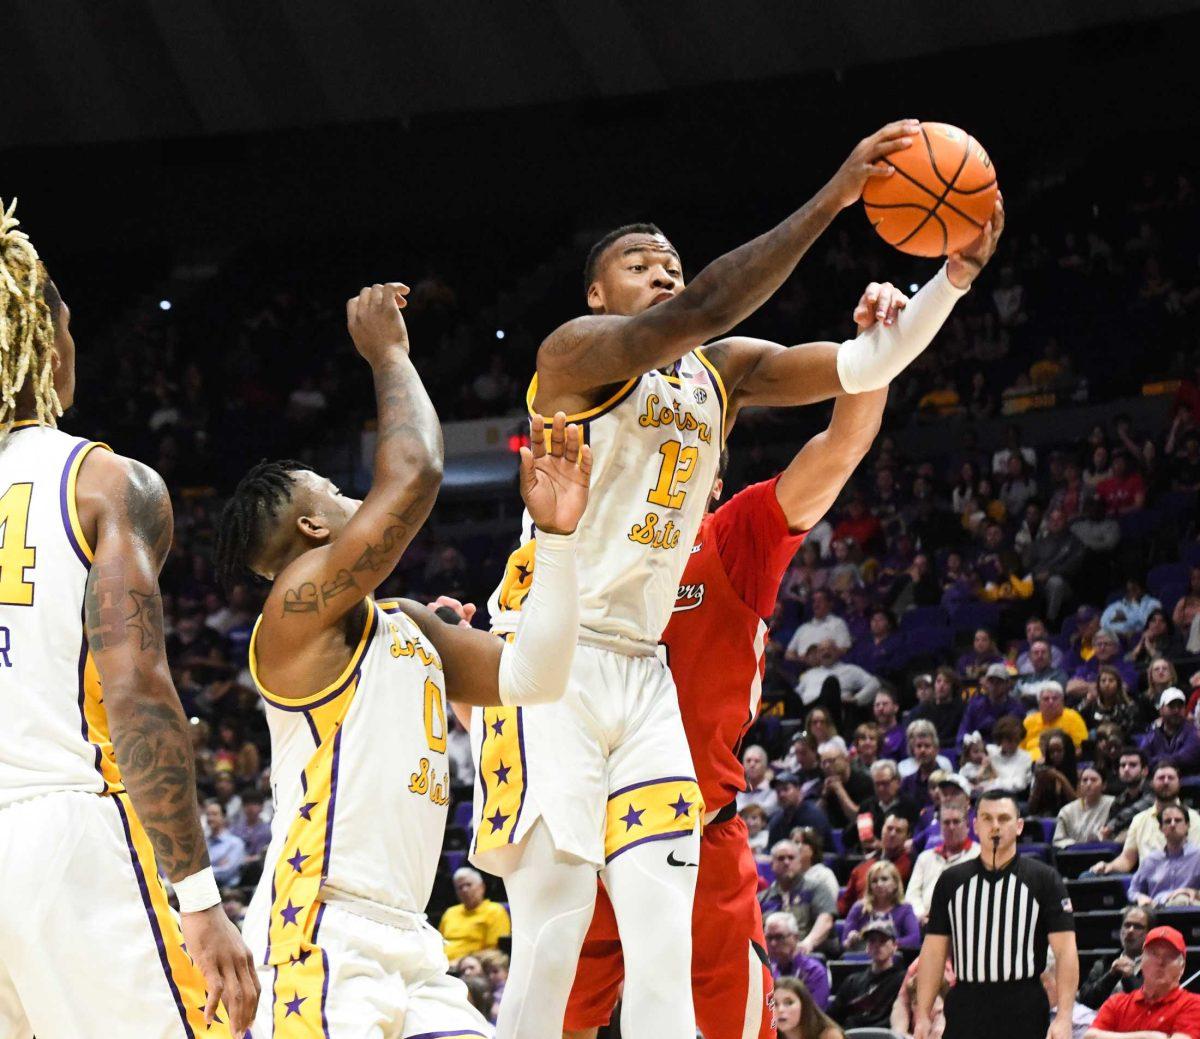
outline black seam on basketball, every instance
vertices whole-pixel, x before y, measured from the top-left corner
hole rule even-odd
[[[927,212],[929,207],[914,202],[894,203],[868,203],[864,202],[864,207],[868,209],[889,209],[912,208],[917,209],[923,212]]]
[[[947,208],[968,222],[982,230],[985,225],[961,210],[948,200],[942,199],[941,203]],[[900,168],[894,166],[893,169],[911,183],[927,193],[934,199],[938,201],[938,195],[925,185]],[[868,204],[864,198],[864,204]]]
[[[941,176],[934,161],[932,150],[930,150],[930,160],[935,173],[945,185],[945,190],[934,206],[928,212],[925,218],[902,240],[894,244],[897,248],[908,242],[915,235],[928,223],[929,219],[935,216],[937,210],[945,201],[947,196],[953,189],[953,184],[964,167],[969,156],[969,151],[965,148],[961,160],[952,180],[948,184]],[[943,247],[942,252],[944,253],[948,242],[947,229],[944,222],[939,219],[943,234]],[[927,148],[929,143],[926,135]],[[926,133],[922,130],[922,134]]]
[[[994,176],[993,179],[985,184],[974,189],[964,189],[955,185],[954,192],[958,194],[969,195],[973,195],[992,188],[996,185],[997,180]]]

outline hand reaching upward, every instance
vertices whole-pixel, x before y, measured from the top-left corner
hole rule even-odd
[[[560,411],[553,418],[548,449],[545,434],[546,419],[535,414],[531,421],[531,447],[521,447],[520,472],[521,494],[531,517],[538,528],[548,533],[569,534],[575,530],[587,504],[592,462],[591,449],[583,440],[581,427],[574,424],[567,426],[565,414]]]

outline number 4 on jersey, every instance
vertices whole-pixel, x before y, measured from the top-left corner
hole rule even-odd
[[[25,572],[36,565],[36,548],[27,544],[27,529],[33,483],[12,483],[0,499],[0,605],[31,606],[34,600],[34,583],[25,579]]]

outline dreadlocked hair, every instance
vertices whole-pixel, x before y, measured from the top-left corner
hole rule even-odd
[[[293,472],[311,470],[308,465],[295,460],[263,461],[253,467],[241,480],[223,508],[218,526],[215,561],[218,580],[228,591],[250,572],[250,562],[264,547],[281,506],[290,503],[295,482]]]
[[[31,377],[38,424],[54,427],[62,408],[52,381],[55,337],[55,313],[58,308],[58,296],[34,246],[25,232],[18,230],[19,222],[14,215],[17,203],[15,197],[6,210],[0,199],[0,445],[6,439],[16,420],[17,398],[27,379]]]

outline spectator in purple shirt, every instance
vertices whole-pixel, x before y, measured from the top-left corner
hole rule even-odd
[[[1011,696],[1012,679],[1005,664],[999,661],[988,666],[982,680],[982,693],[973,696],[967,703],[963,718],[957,733],[957,746],[961,749],[964,737],[970,732],[979,732],[985,741],[990,741],[994,724],[1002,717],[1009,715],[1023,720],[1026,712],[1021,702]]]
[[[1200,738],[1195,727],[1186,715],[1186,696],[1181,690],[1173,687],[1163,691],[1158,701],[1159,719],[1142,739],[1141,747],[1149,759],[1153,768],[1159,761],[1170,760],[1176,764],[1181,775],[1193,775],[1200,771]]]
[[[899,671],[905,664],[903,639],[895,631],[895,623],[891,612],[883,607],[877,607],[869,614],[870,633],[866,639],[855,643],[845,657],[846,661],[857,665],[877,676]]]
[[[903,759],[907,753],[905,730],[898,720],[899,710],[899,700],[891,689],[884,687],[876,692],[872,707],[873,715],[881,734],[879,755],[897,762]]]
[[[980,681],[989,666],[1003,661],[1003,657],[998,648],[991,632],[984,628],[979,628],[975,632],[971,651],[960,656],[956,665],[957,674],[967,683],[974,683]]]
[[[1100,628],[1095,634],[1092,641],[1094,652],[1090,659],[1080,665],[1075,671],[1067,685],[1066,690],[1067,695],[1073,702],[1083,697],[1096,685],[1099,668],[1105,664],[1116,668],[1129,689],[1138,688],[1138,676],[1134,666],[1121,658],[1119,638],[1115,634],[1107,629]]]
[[[823,1009],[828,1005],[830,993],[830,978],[828,969],[822,960],[799,951],[799,929],[793,914],[781,911],[769,914],[764,921],[764,932],[770,966],[773,978],[788,977],[798,977],[804,982],[817,1005]]]
[[[921,941],[920,925],[911,906],[904,901],[903,881],[896,866],[885,858],[874,863],[867,872],[866,889],[862,898],[851,907],[846,919],[843,943],[845,948],[854,949],[863,945],[863,929],[867,922],[880,917],[888,918],[894,927],[897,944],[900,948],[919,949]]]
[[[258,790],[248,789],[241,794],[242,810],[241,818],[229,830],[245,844],[246,864],[256,861],[260,862],[271,840],[271,827],[262,817],[264,798]]]
[[[1166,843],[1163,849],[1148,853],[1141,862],[1130,884],[1128,893],[1131,901],[1139,905],[1175,903],[1195,904],[1200,886],[1200,847],[1188,841],[1189,819],[1187,810],[1181,806],[1168,804],[1158,811],[1158,821]]]

